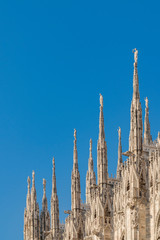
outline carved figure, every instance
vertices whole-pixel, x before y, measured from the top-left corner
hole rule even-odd
[[[138,60],[138,51],[135,47],[135,49],[133,49],[134,56],[134,60],[136,64]]]

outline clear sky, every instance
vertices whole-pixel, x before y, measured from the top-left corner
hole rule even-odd
[[[144,119],[144,99],[147,95],[149,99],[151,131],[155,140],[160,129],[160,109],[159,104],[160,82],[160,16],[159,12],[160,2],[156,1],[139,0],[131,1],[118,0],[110,1],[69,1],[40,1],[6,0],[0,2],[0,160],[1,164],[0,171],[0,219],[1,239],[8,240],[23,240],[23,215],[26,202],[27,184],[27,177],[31,176],[33,168],[35,172],[37,196],[41,209],[42,189],[42,178],[47,179],[47,197],[50,204],[52,167],[52,157],[55,156],[58,194],[60,205],[60,217],[61,221],[65,219],[64,210],[69,210],[71,203],[70,198],[71,174],[73,159],[73,129],[77,128],[77,139],[79,167],[81,178],[82,199],[85,200],[85,178],[88,164],[89,146],[89,139],[93,138],[93,148],[94,166],[96,171],[96,153],[98,134],[99,102],[99,92],[104,96],[104,107],[105,129],[108,153],[109,174],[116,173],[118,137],[117,130],[120,125],[122,129],[122,141],[123,151],[128,150],[128,142],[130,118],[130,106],[132,95],[133,58],[132,49],[136,47],[139,51],[138,65],[141,101]]]

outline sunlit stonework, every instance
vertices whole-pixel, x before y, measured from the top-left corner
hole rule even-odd
[[[131,104],[130,130],[129,141],[129,150],[122,154],[121,135],[121,127],[118,131],[119,144],[118,147],[117,178],[110,178],[108,174],[108,170],[107,147],[105,139],[103,109],[103,98],[101,94],[100,97],[99,136],[97,146],[97,182],[93,166],[92,149],[92,140],[90,140],[88,167],[86,178],[86,203],[82,204],[81,198],[80,177],[78,168],[77,139],[76,130],[74,130],[73,168],[71,179],[71,210],[64,212],[68,214],[64,225],[59,223],[59,203],[57,194],[55,170],[55,162],[53,158],[53,173],[52,184],[51,207],[51,214],[48,210],[46,194],[46,182],[44,178],[43,183],[43,190],[42,209],[39,213],[39,206],[36,199],[35,178],[34,171],[32,177],[32,187],[30,191],[30,178],[28,178],[28,190],[24,215],[24,240],[101,240],[156,240],[160,239],[160,135],[158,132],[158,138],[153,142],[150,130],[149,115],[148,98],[145,99],[145,104],[144,137],[143,135],[142,110],[140,100],[138,76],[137,66],[138,60],[138,50],[134,48],[133,96]],[[124,163],[122,160],[122,155],[129,157]]]

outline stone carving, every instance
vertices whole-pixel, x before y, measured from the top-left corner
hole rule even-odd
[[[138,51],[135,47],[135,49],[133,49],[134,56],[134,60],[136,64],[138,61]]]
[[[148,108],[148,98],[146,96],[145,101],[146,108]]]
[[[132,214],[132,228],[136,228],[138,225],[138,213],[136,209],[133,209]]]
[[[103,97],[100,93],[100,104],[102,108],[103,106]]]

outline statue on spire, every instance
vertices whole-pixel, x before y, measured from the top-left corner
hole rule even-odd
[[[30,187],[30,183],[31,181],[29,175],[27,180],[28,186],[29,189]]]
[[[136,48],[131,51],[134,53],[134,60],[136,64],[138,60],[138,50]]]
[[[92,139],[90,139],[90,152],[92,152]]]
[[[118,130],[119,140],[121,137],[121,128],[119,126]]]
[[[146,108],[148,108],[148,98],[146,96],[145,101]]]
[[[100,104],[102,108],[103,106],[103,97],[100,93]]]
[[[35,173],[33,169],[32,174],[32,188],[35,184]]]
[[[46,191],[46,181],[47,180],[43,179],[43,188],[44,194]]]
[[[77,132],[75,128],[74,131],[74,136],[75,142],[77,140],[76,135]]]
[[[54,168],[55,165],[55,160],[54,156],[52,162]]]
[[[32,174],[32,179],[35,180],[35,173],[33,169]]]

